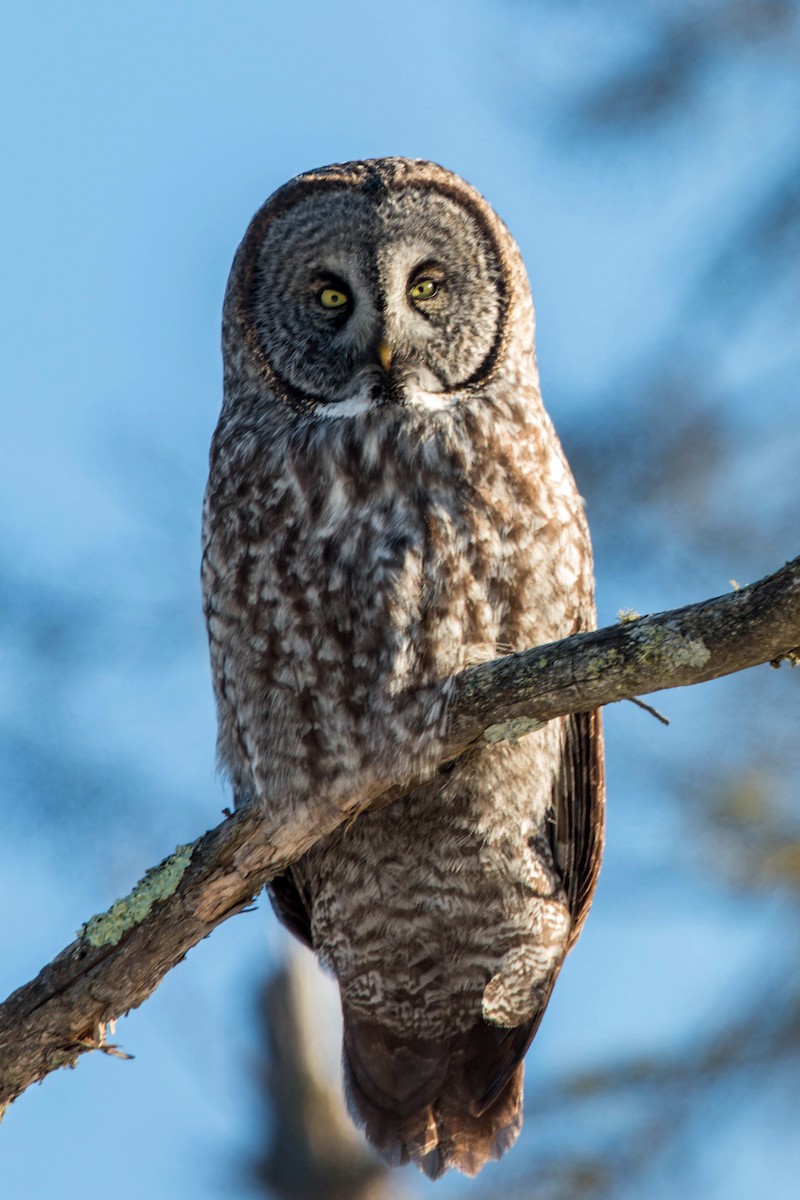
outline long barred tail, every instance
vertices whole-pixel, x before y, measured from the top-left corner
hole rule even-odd
[[[505,1030],[480,1022],[468,1030],[440,1039],[403,1039],[380,1025],[352,1018],[344,1012],[344,1079],[350,1113],[379,1153],[393,1166],[413,1161],[433,1180],[452,1166],[472,1177],[490,1160],[499,1158],[515,1141],[522,1124],[522,1058],[538,1025],[538,1019],[519,1029]]]

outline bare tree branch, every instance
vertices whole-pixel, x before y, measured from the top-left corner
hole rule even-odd
[[[40,972],[36,979],[13,993],[0,1008],[0,1106],[59,1066],[73,1065],[86,1049],[117,1050],[106,1038],[108,1024],[144,1001],[185,954],[217,925],[250,904],[266,882],[340,825],[365,809],[401,796],[420,781],[419,777],[377,781],[357,788],[347,801],[297,812],[290,823],[249,810],[238,811],[192,844],[181,847],[145,876],[131,894],[85,924],[77,939]],[[654,691],[702,682],[766,662],[797,661],[800,644],[800,557],[753,585],[720,597],[658,615],[631,620],[468,668],[454,677],[446,737],[439,762],[448,762],[478,744],[522,736],[551,719]]]

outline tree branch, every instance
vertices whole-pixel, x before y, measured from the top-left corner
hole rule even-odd
[[[407,778],[377,782],[361,788],[340,805],[295,814],[291,822],[247,810],[238,811],[192,844],[182,847],[146,876],[128,897],[86,923],[76,940],[43,969],[35,980],[14,992],[0,1008],[0,1108],[57,1067],[71,1065],[88,1049],[117,1050],[105,1040],[108,1024],[144,1001],[187,952],[216,926],[251,903],[266,882],[342,823],[365,809],[400,796],[422,780]],[[766,662],[797,661],[800,647],[800,561],[799,557],[763,580],[724,596],[665,613],[632,620],[468,668],[454,677],[442,763],[452,760],[476,744],[518,737],[557,717],[663,689],[699,683]]]

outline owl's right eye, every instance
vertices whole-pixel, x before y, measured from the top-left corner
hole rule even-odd
[[[318,298],[321,305],[327,309],[340,309],[346,307],[350,302],[350,297],[342,288],[329,287],[323,289],[319,294]]]

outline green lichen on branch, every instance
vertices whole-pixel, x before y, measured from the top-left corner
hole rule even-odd
[[[531,717],[522,716],[489,726],[483,733],[484,740],[491,743],[507,740],[514,746],[520,737],[542,728],[546,723]]]
[[[600,652],[595,652],[586,664],[584,670],[584,679],[592,682],[605,677],[608,673],[619,669],[620,664],[624,661],[622,651],[612,647]]]
[[[634,636],[639,648],[637,656],[639,663],[657,668],[685,666],[701,668],[710,659],[710,652],[702,640],[689,638],[680,633],[678,629],[668,623],[656,626],[645,626],[636,631]]]
[[[78,935],[95,947],[106,945],[117,945],[126,934],[148,916],[155,903],[166,899],[173,894],[191,860],[193,844],[177,846],[175,852],[146,873],[128,896],[115,902],[107,912],[93,916],[78,930]]]
[[[646,624],[630,629],[627,635],[630,639],[627,650],[613,647],[594,652],[583,668],[582,679],[589,684],[607,678],[614,679],[620,697],[628,694],[631,680],[637,679],[644,667],[655,673],[654,677],[677,667],[702,668],[708,661],[712,653],[701,639],[688,637],[674,624]],[[620,614],[620,625],[630,626],[641,618]]]

